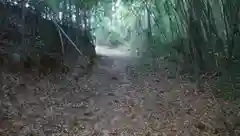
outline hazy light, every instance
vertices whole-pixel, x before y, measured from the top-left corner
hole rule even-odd
[[[72,16],[72,19],[75,23],[76,19],[76,15],[74,13]]]
[[[107,56],[129,56],[129,53],[131,53],[126,50],[128,49],[126,49],[122,46],[116,48],[112,48],[108,46],[102,46],[96,45],[96,53],[100,55]]]
[[[63,13],[61,12],[59,12],[59,19],[62,20],[62,17]]]
[[[91,18],[91,22],[92,24],[95,20],[92,16]]]
[[[120,5],[121,1],[122,0],[118,0],[115,5],[117,7]]]
[[[29,8],[27,7],[31,6],[27,3],[25,5],[25,7]]]

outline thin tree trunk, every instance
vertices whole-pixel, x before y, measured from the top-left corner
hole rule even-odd
[[[21,46],[17,47],[20,48],[18,47],[23,47],[25,52],[27,50],[25,40],[25,1],[22,1],[21,4],[22,10],[21,19],[22,25],[21,32],[22,36],[21,39]]]
[[[62,31],[58,28],[57,27],[59,35],[61,43],[61,48],[62,46],[61,50],[62,48],[61,52],[63,56],[65,53],[63,40],[61,32]]]
[[[86,13],[87,15],[86,11],[87,12],[84,8],[84,16],[83,20],[84,24],[84,30],[83,28],[84,32],[83,30],[85,36],[86,34],[87,36],[87,31],[86,33],[87,29],[87,17]]]

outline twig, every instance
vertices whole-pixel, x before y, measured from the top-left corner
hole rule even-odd
[[[213,78],[213,77],[217,76],[218,72],[215,72],[209,75],[209,73],[203,74],[200,78],[200,79],[207,78],[208,80]]]

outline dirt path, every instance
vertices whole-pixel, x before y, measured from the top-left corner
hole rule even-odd
[[[115,57],[103,57],[94,68],[92,74],[81,78],[78,82],[70,78],[66,78],[59,81],[54,81],[45,79],[37,82],[29,80],[27,81],[15,77],[15,79],[4,79],[3,94],[8,96],[2,98],[2,105],[6,107],[10,107],[8,113],[0,124],[0,132],[5,136],[9,135],[24,136],[29,135],[52,136],[56,135],[63,136],[157,136],[186,136],[199,135],[203,132],[220,134],[224,126],[216,117],[215,104],[212,100],[211,95],[204,93],[194,93],[193,88],[185,81],[177,82],[174,80],[167,80],[164,75],[164,72],[160,73],[150,73],[143,75],[131,69],[134,61],[127,57]],[[4,77],[11,77],[4,74]],[[209,121],[208,117],[213,117]]]

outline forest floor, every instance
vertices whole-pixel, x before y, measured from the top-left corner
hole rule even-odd
[[[232,123],[232,119],[236,121],[238,114],[236,104],[220,100],[216,100],[213,96],[209,88],[205,87],[203,92],[195,90],[193,84],[184,80],[169,79],[164,67],[165,62],[160,63],[162,68],[157,72],[146,72],[138,71],[134,65],[137,61],[127,56],[123,57],[119,56],[102,56],[94,67],[92,73],[82,77],[77,81],[70,76],[62,78],[54,78],[50,76],[40,80],[34,80],[29,77],[25,77],[6,73],[2,73],[2,82],[1,101],[2,109],[1,113],[4,113],[4,117],[0,123],[0,135],[7,136],[56,136],[54,135],[63,136],[198,136],[202,135],[217,136],[219,135],[226,136],[228,132],[232,131],[231,126],[226,125]],[[222,109],[227,109],[228,113],[223,113]]]

